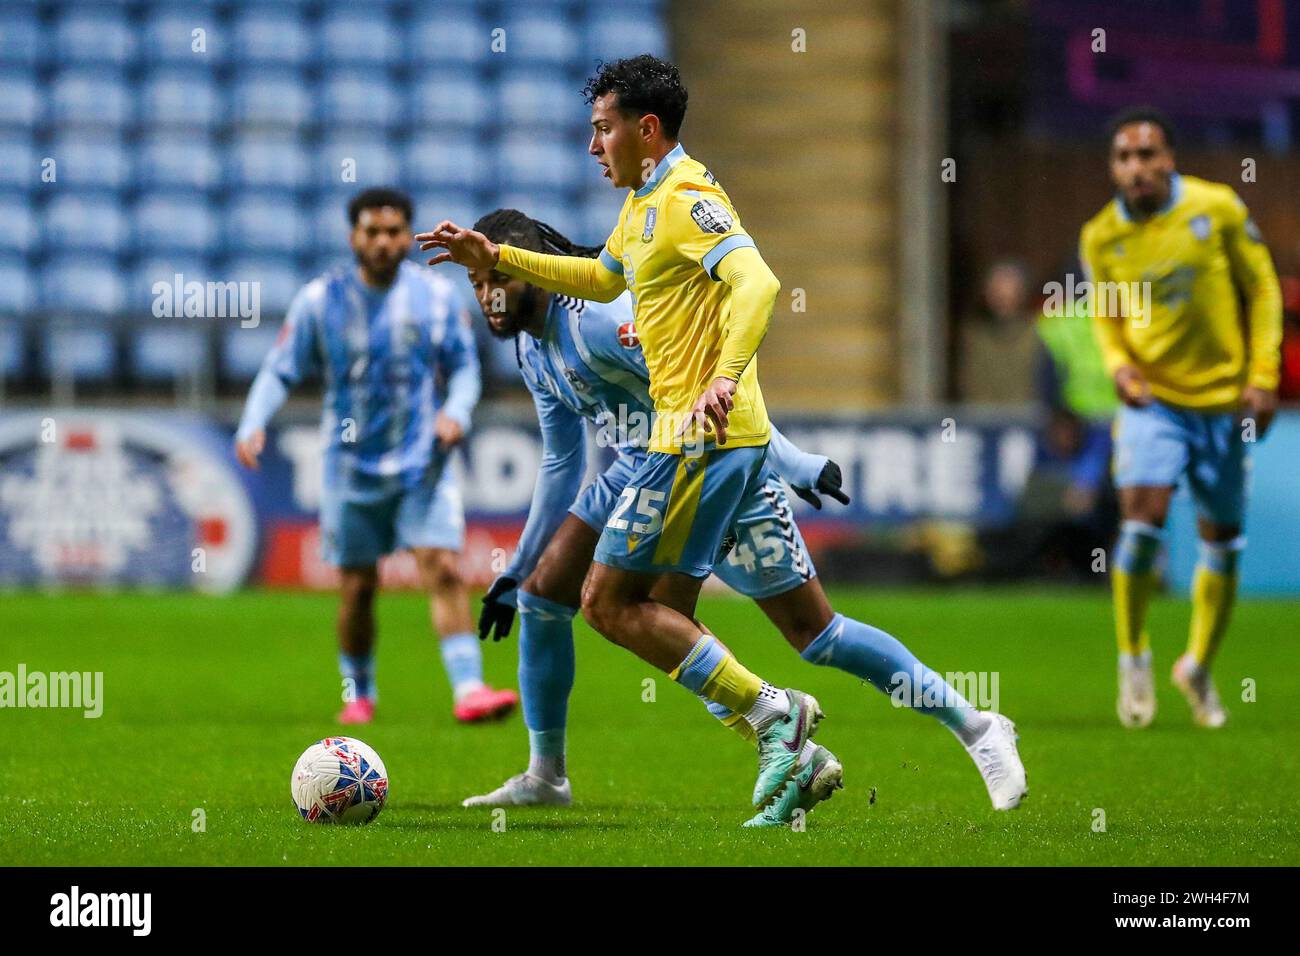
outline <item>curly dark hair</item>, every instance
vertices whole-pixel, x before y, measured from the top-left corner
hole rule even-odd
[[[495,243],[505,243],[515,247],[535,252],[562,255],[593,257],[598,256],[603,246],[584,246],[576,244],[547,224],[529,217],[518,210],[503,208],[484,215],[474,225],[474,230],[482,233]]]
[[[1125,126],[1137,123],[1149,123],[1162,130],[1167,147],[1173,149],[1177,135],[1174,125],[1164,113],[1150,106],[1139,106],[1127,109],[1115,115],[1108,121],[1106,129],[1108,143],[1113,142],[1115,135]]]
[[[648,54],[644,54],[608,63],[602,62],[581,92],[588,103],[608,93],[616,93],[618,109],[626,114],[641,116],[652,114],[659,117],[665,136],[676,141],[687,107],[688,95],[676,65]]]
[[[396,189],[384,187],[372,187],[359,193],[350,200],[348,207],[349,224],[356,226],[362,211],[375,208],[390,207],[403,213],[408,224],[413,221],[413,204],[408,195]]]

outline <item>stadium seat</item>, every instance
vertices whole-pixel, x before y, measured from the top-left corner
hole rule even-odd
[[[565,188],[577,182],[581,172],[582,154],[574,145],[524,134],[510,134],[502,139],[498,149],[501,166],[501,183],[513,186],[534,186],[552,188]],[[587,162],[595,162],[588,157]]]
[[[298,12],[291,8],[280,10],[271,6],[256,6],[239,11],[233,20],[231,53],[240,67],[268,65],[286,67],[297,67],[306,63],[312,55],[312,38],[309,28],[305,25]]]
[[[40,352],[42,370],[49,376],[67,375],[84,382],[103,382],[113,378],[117,370],[116,340],[112,326],[100,323],[89,324],[82,321],[74,325],[63,322],[54,323],[44,327]]]
[[[53,50],[58,63],[65,66],[73,65],[77,66],[101,64],[123,68],[133,61],[136,51],[136,37],[129,23],[125,10],[105,5],[93,7],[70,7],[60,15],[55,25]]]
[[[129,366],[133,377],[143,382],[167,382],[195,374],[207,361],[208,340],[206,331],[202,326],[177,324],[157,325],[142,323],[132,328],[127,338]]]
[[[401,61],[402,45],[400,34],[382,10],[362,9],[359,5],[350,4],[343,8],[337,8],[325,16],[320,25],[320,56],[323,62],[332,65],[361,65],[381,68]]]
[[[210,260],[194,254],[166,250],[161,253],[138,260],[127,277],[127,307],[138,314],[153,316],[156,296],[155,285],[163,282],[170,288],[174,288],[177,274],[181,276],[181,285],[193,281],[204,282],[221,279],[210,266]]]
[[[4,224],[0,231],[0,257],[25,255],[35,248],[38,238],[37,220],[25,193],[16,191],[0,194],[0,223]],[[4,162],[1,155],[0,162]]]
[[[221,272],[228,281],[258,282],[262,322],[283,314],[295,294],[310,276],[300,271],[293,258],[263,255],[255,257],[241,256],[228,260]]]
[[[585,232],[583,223],[573,204],[549,191],[532,191],[512,190],[497,195],[491,205],[495,208],[515,208],[534,218],[550,225],[576,242],[582,243]],[[612,220],[608,228],[591,244],[604,241],[613,225]]]
[[[623,13],[612,15],[603,6],[588,20],[583,51],[593,62],[597,59],[609,60],[647,53],[666,57],[669,52],[667,34],[662,20],[652,16],[629,16]]]
[[[308,159],[298,140],[280,135],[272,136],[244,135],[229,147],[227,177],[229,185],[236,189],[253,188],[274,188],[286,190],[303,188],[309,181]]]
[[[302,215],[294,202],[281,196],[265,195],[246,196],[237,200],[226,208],[223,233],[228,247],[233,250],[256,252],[270,252],[293,255],[310,240],[310,232]]]
[[[332,74],[322,82],[318,98],[319,105],[318,120],[323,127],[335,130],[345,127],[360,128],[379,128],[396,127],[402,122],[403,113],[401,97],[390,83],[386,74],[381,71],[347,71]]]
[[[506,53],[512,63],[536,64],[540,66],[558,67],[571,63],[580,53],[580,37],[567,17],[557,15],[553,11],[549,16],[528,12],[507,17],[504,24],[505,29]]]
[[[130,235],[129,223],[114,195],[77,192],[61,192],[52,197],[44,207],[41,217],[43,225],[42,245],[47,253],[97,252],[116,256],[126,250]]]
[[[231,44],[227,31],[220,28],[215,5],[193,4],[189,13],[158,9],[151,11],[144,30],[142,54],[145,62],[154,65],[198,66],[207,69],[222,65]]]
[[[33,279],[24,259],[0,256],[0,313],[18,315],[30,311],[36,303],[36,298]]]
[[[35,147],[27,136],[9,136],[0,130],[0,188],[34,189],[41,184],[40,177],[41,168]]]
[[[590,108],[577,93],[574,85],[550,74],[533,71],[513,71],[503,74],[495,89],[497,106],[496,114],[506,126],[544,126],[562,130],[583,126],[589,122]]]
[[[190,69],[165,69],[153,72],[143,84],[141,95],[142,106],[140,120],[154,127],[174,127],[212,129],[222,122],[222,98],[218,87],[209,72]]]
[[[345,171],[354,176],[357,191],[368,186],[396,184],[400,169],[396,156],[382,140],[366,134],[332,136],[321,142],[313,152],[316,184],[324,189],[345,185],[353,185],[353,180],[343,179]]]
[[[586,194],[580,205],[582,226],[580,233],[591,238],[591,244],[603,242],[613,230],[618,220],[625,193],[621,190],[614,190],[605,182],[603,189],[604,195],[593,193]]]
[[[404,167],[406,180],[415,188],[424,190],[457,188],[470,189],[488,188],[494,184],[492,152],[482,147],[477,139],[462,135],[440,135],[433,133],[423,133],[411,139],[406,148]]]
[[[361,189],[358,187],[340,187],[335,189],[321,190],[315,194],[311,203],[310,221],[311,229],[311,252],[326,247],[346,248],[349,225],[347,207],[350,200]]]
[[[218,227],[218,216],[206,200],[189,193],[159,192],[141,195],[133,210],[134,241],[136,249],[145,254],[172,251],[180,251],[196,254],[210,254],[216,250],[219,236]]]
[[[133,114],[133,96],[121,74],[108,69],[102,70],[71,69],[60,71],[54,82],[50,102],[50,119],[60,126],[124,128],[131,123]]]
[[[12,66],[33,67],[37,62],[39,53],[47,49],[45,33],[33,7],[17,7],[0,13],[0,66]]]
[[[125,301],[125,286],[115,259],[62,255],[48,258],[40,273],[40,304],[42,309],[57,313],[109,315],[120,311]]]
[[[445,218],[462,225],[470,226],[483,214],[490,211],[490,207],[473,194],[462,191],[421,193],[415,197],[417,230],[423,229],[425,223],[432,227]],[[417,261],[424,262],[429,256],[417,257]]]
[[[492,27],[470,8],[441,7],[431,13],[422,11],[424,18],[407,29],[407,60],[413,68],[454,64],[480,64],[486,62],[491,54]]]
[[[310,117],[310,97],[300,81],[297,73],[285,70],[269,70],[255,73],[246,73],[236,82],[233,90],[231,116],[238,123],[271,127],[279,129],[302,127]]]
[[[263,320],[256,328],[228,327],[222,329],[219,344],[221,374],[227,378],[243,382],[251,381],[258,372],[265,357],[276,341],[282,321],[278,318]]]
[[[0,128],[7,127],[29,128],[35,125],[39,117],[40,109],[40,96],[34,79],[25,71],[11,72],[7,70],[0,73]]]
[[[49,146],[48,156],[55,160],[54,171],[57,183],[67,186],[101,189],[121,189],[130,181],[131,161],[118,135],[106,132],[64,133]]]
[[[418,129],[432,126],[440,129],[445,126],[476,127],[487,127],[494,121],[490,113],[490,98],[484,84],[474,75],[447,72],[425,75],[412,86],[408,111],[408,120],[412,128]]]
[[[206,134],[172,132],[151,137],[142,143],[137,173],[138,180],[153,187],[172,187],[205,190],[219,186],[222,174],[220,155]]]
[[[14,379],[22,376],[26,365],[26,353],[24,329],[18,321],[11,319],[0,320],[0,380]],[[3,278],[2,266],[0,267],[0,282]]]

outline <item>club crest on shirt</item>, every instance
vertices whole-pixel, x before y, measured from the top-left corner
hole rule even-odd
[[[657,220],[657,207],[651,205],[647,210],[643,232],[641,238],[642,242],[647,242],[651,241]]]
[[[734,221],[729,211],[720,203],[714,200],[702,199],[694,204],[691,209],[691,216],[701,230],[707,233],[726,233],[733,227]]]
[[[1211,231],[1211,222],[1207,215],[1202,214],[1196,216],[1189,220],[1189,226],[1194,234],[1198,239],[1203,241],[1209,238]]]
[[[617,337],[620,345],[627,349],[633,349],[638,348],[640,344],[639,339],[634,321],[628,321],[619,325],[617,332]]]

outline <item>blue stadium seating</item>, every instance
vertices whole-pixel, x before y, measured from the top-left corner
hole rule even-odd
[[[403,98],[383,71],[343,71],[325,79],[318,92],[319,108],[317,116],[320,125],[327,129],[352,128],[385,128],[398,126],[403,118]]]
[[[167,132],[150,137],[141,144],[137,174],[140,181],[149,183],[152,187],[172,187],[205,191],[220,185],[222,174],[220,155],[207,135],[190,132]]]
[[[207,338],[205,329],[191,325],[177,324],[187,320],[160,320],[168,323],[156,325],[147,322],[136,326],[127,340],[131,370],[137,379],[147,382],[165,382],[198,372],[207,349]]]
[[[40,167],[36,149],[28,136],[16,136],[0,131],[0,187],[9,187],[34,190],[40,183]]]
[[[24,260],[16,258],[0,257],[0,314],[21,314],[29,311],[37,304],[33,278]]]
[[[257,373],[266,355],[273,345],[278,335],[281,321],[263,321],[257,327],[245,328],[236,326],[223,329],[219,345],[221,370],[223,375],[245,382],[250,381]]]
[[[41,184],[47,191],[53,185],[102,189],[119,189],[129,185],[132,168],[131,157],[124,147],[120,136],[115,133],[96,131],[63,134],[55,140],[49,148],[48,157],[54,160],[54,182]]]
[[[222,99],[219,87],[211,73],[203,69],[188,68],[163,68],[152,72],[144,82],[141,97],[141,120],[154,126],[185,128],[212,129],[221,121]]]
[[[621,201],[583,154],[588,113],[577,91],[598,58],[666,48],[662,0],[621,0],[616,10],[603,0],[5,0],[0,6],[0,312],[11,322],[0,330],[0,364],[13,374],[8,356],[15,319],[36,332],[46,368],[52,347],[72,347],[80,375],[116,377],[115,313],[151,319],[152,285],[180,272],[189,280],[258,281],[266,323],[261,330],[220,330],[224,374],[251,377],[290,299],[306,279],[333,265],[351,263],[345,204],[361,188],[384,183],[408,190],[416,201],[416,228],[447,218],[469,224],[497,204],[516,205],[586,243],[606,236]],[[128,374],[152,380],[202,344],[207,329],[152,329],[147,346],[123,331]],[[49,317],[85,321],[54,333]],[[344,177],[343,159],[356,160],[355,181]]]
[[[103,382],[112,378],[116,370],[116,344],[113,329],[105,324],[74,324],[55,323],[42,330],[41,367],[47,375],[67,375],[84,382]]]
[[[134,241],[136,249],[145,254],[153,254],[175,250],[199,255],[215,253],[219,240],[218,215],[205,198],[190,193],[169,191],[144,194],[140,197],[133,210]]]
[[[46,260],[41,269],[39,283],[41,308],[54,313],[109,315],[120,312],[125,302],[125,285],[115,259],[106,257],[77,256],[60,255]]]
[[[67,9],[59,18],[54,30],[53,52],[58,64],[65,66],[77,66],[103,64],[121,67],[130,63],[134,58],[136,50],[136,39],[124,9],[100,4],[94,7],[74,6]]]
[[[22,374],[26,366],[25,355],[24,331],[21,324],[15,320],[0,320],[0,380],[16,378]]]
[[[40,104],[40,95],[35,81],[28,73],[0,73],[0,127],[29,127],[34,126],[39,116]]]
[[[113,195],[66,191],[53,196],[43,209],[43,227],[42,245],[47,252],[94,252],[112,255],[125,246],[130,236],[130,224]]]

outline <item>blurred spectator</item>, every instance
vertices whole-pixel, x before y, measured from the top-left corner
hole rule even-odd
[[[991,267],[982,284],[980,311],[963,323],[959,372],[959,387],[962,400],[982,404],[1027,404],[1034,398],[1034,364],[1040,347],[1034,328],[1038,315],[1027,269],[1022,262],[1011,260],[1000,260]]]
[[[1279,389],[1279,398],[1285,402],[1300,402],[1300,278],[1288,276],[1280,279],[1283,294],[1284,322],[1282,349],[1281,378]]]

